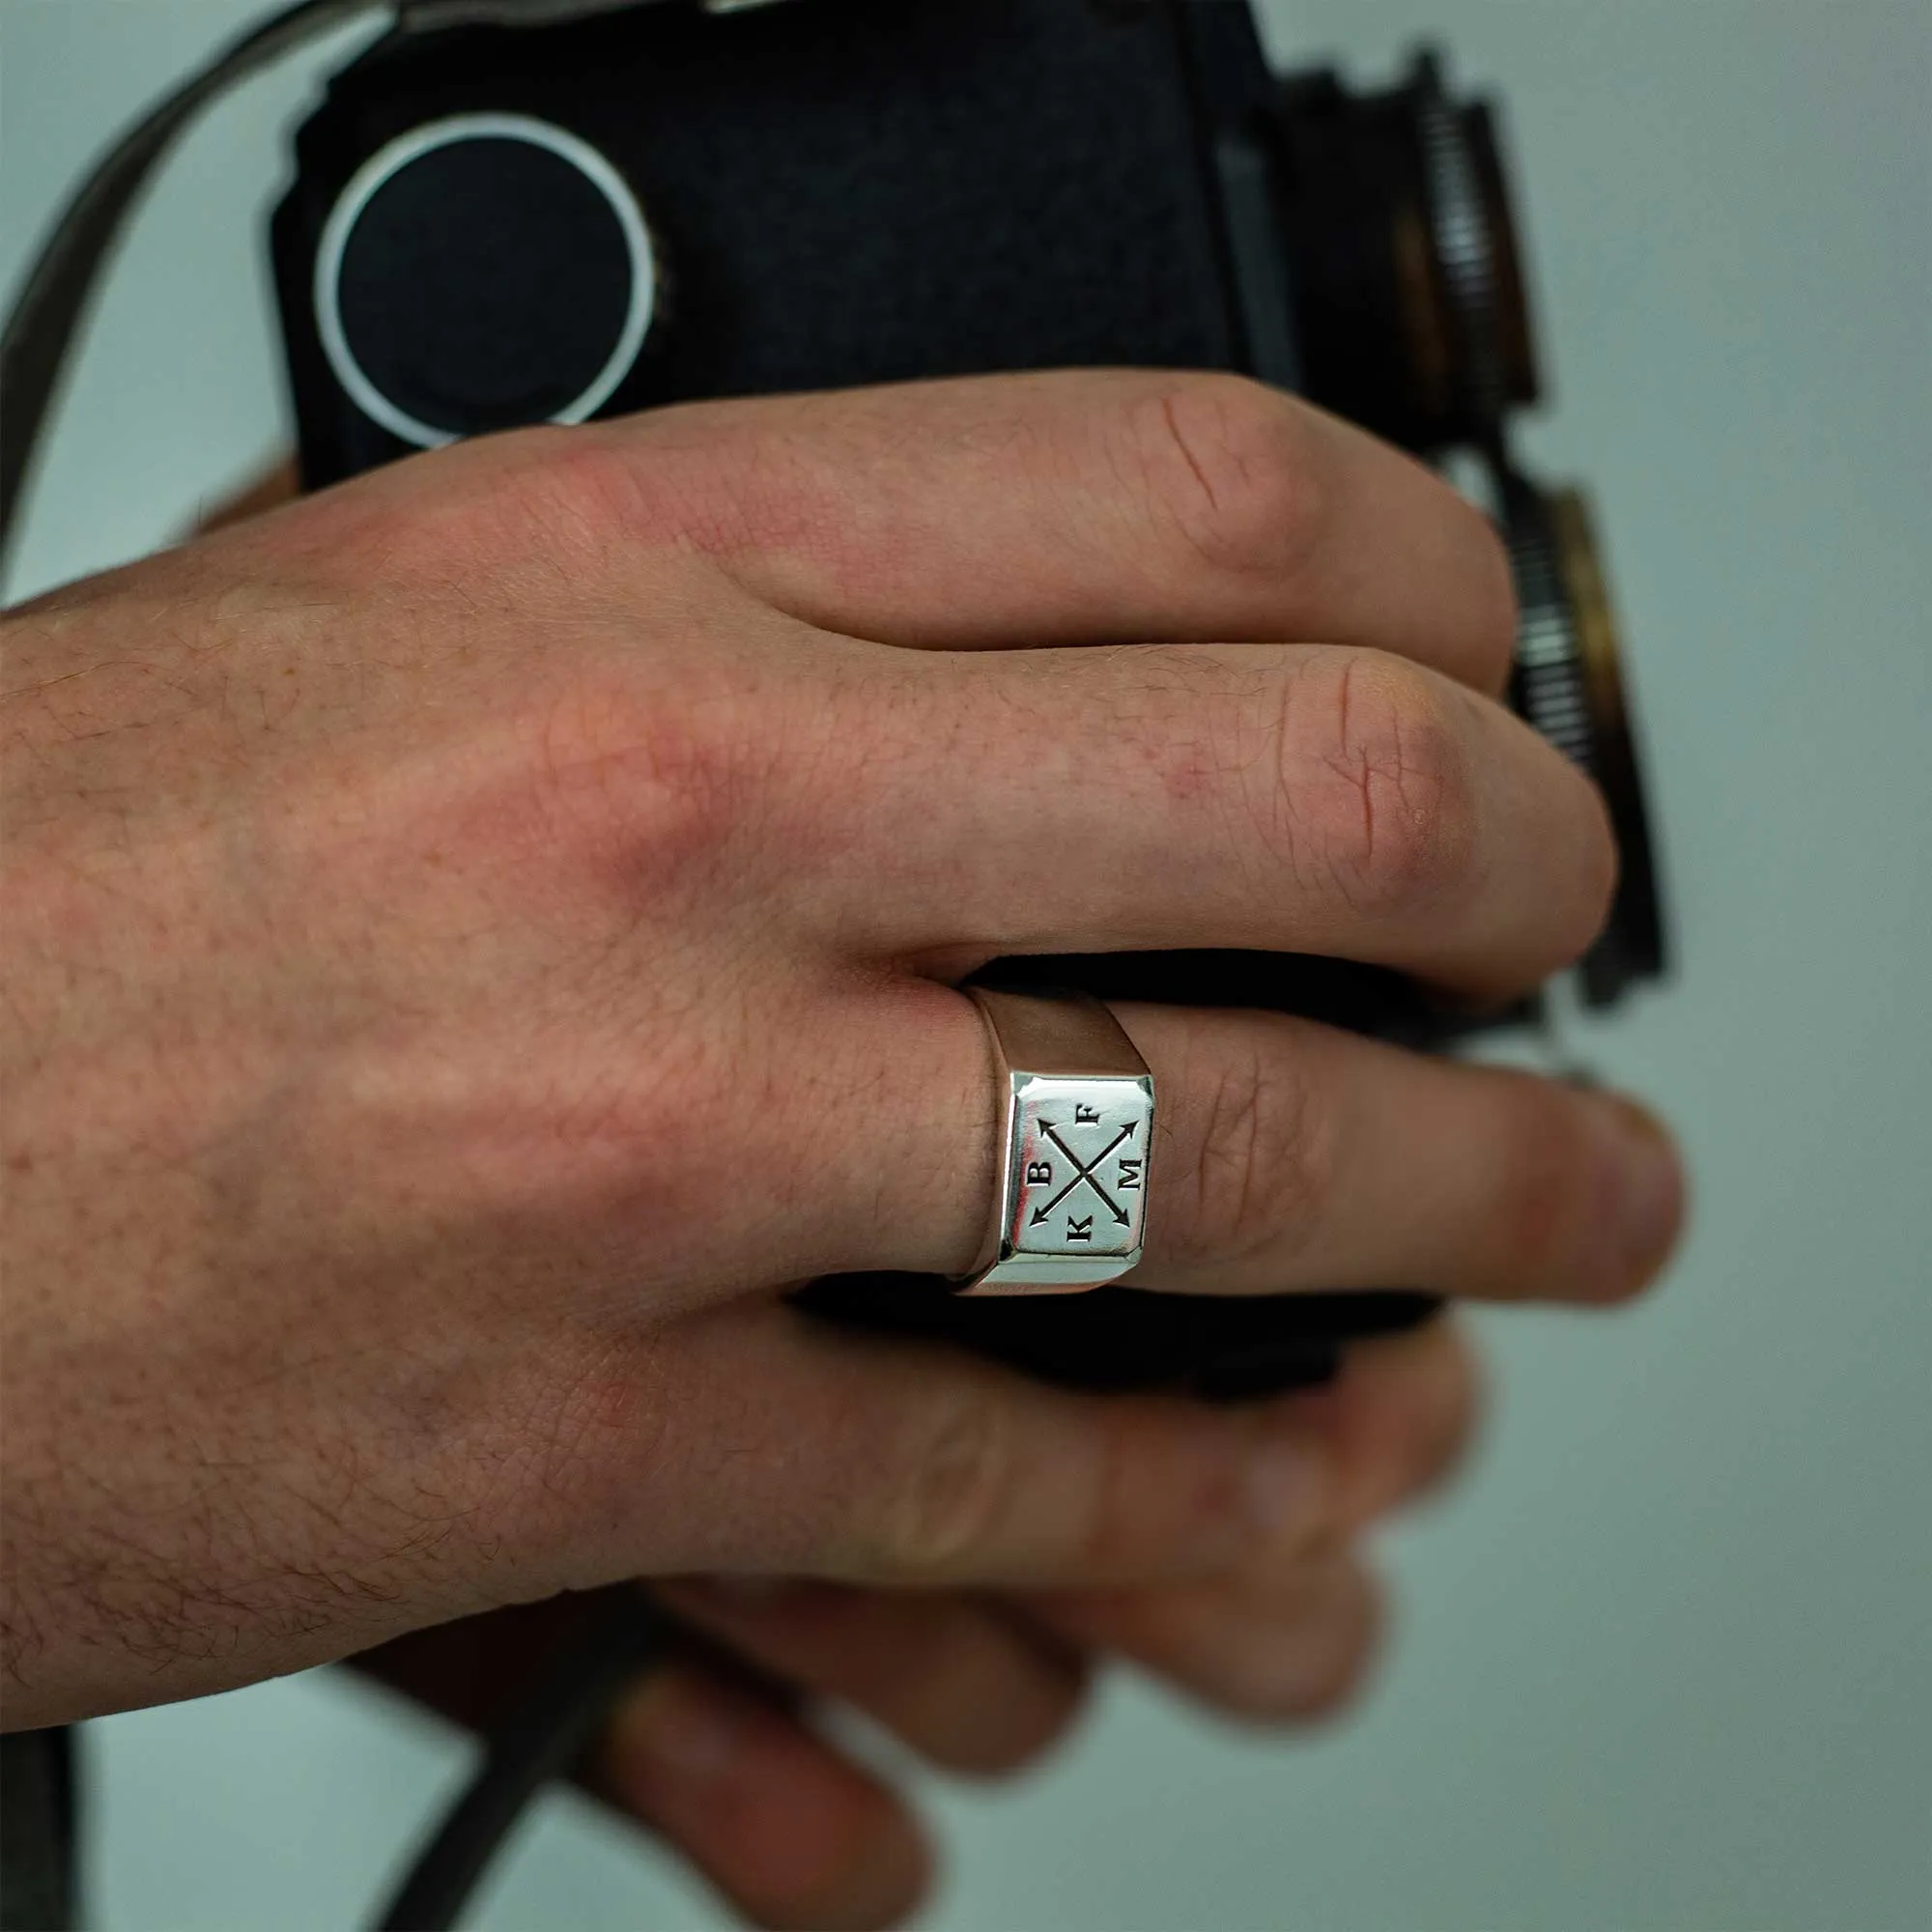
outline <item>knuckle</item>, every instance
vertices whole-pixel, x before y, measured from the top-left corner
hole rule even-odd
[[[973,1777],[1009,1776],[1037,1762],[1065,1738],[1080,1717],[1088,1685],[1080,1664],[1056,1662],[1050,1678],[1043,1669],[1032,1669],[1024,1681],[1011,1669],[959,1668],[949,1673],[942,1658],[926,1675],[923,1696],[943,1701],[944,1709],[923,1729],[919,1741],[926,1755],[949,1770]]]
[[[541,588],[553,598],[559,583],[575,592],[582,572],[611,554],[620,536],[630,542],[648,527],[636,486],[611,441],[594,427],[521,429],[430,452],[363,477],[317,501],[345,581],[365,588],[370,580],[410,584],[418,591],[464,592],[472,613],[478,607],[474,581],[491,575],[500,579],[499,594],[513,595],[516,579],[547,578]]]
[[[1498,1248],[1490,1264],[1504,1286],[1523,1293],[1542,1287],[1557,1288],[1578,1274],[1596,1274],[1591,1241],[1602,1186],[1602,1150],[1579,1098],[1547,1082],[1523,1076],[1505,1076],[1517,1081],[1520,1094],[1497,1143],[1498,1195],[1495,1211],[1486,1222]]]
[[[1477,1437],[1484,1404],[1483,1373],[1475,1350],[1461,1329],[1445,1329],[1449,1342],[1441,1356],[1441,1371],[1430,1400],[1420,1405],[1425,1412],[1415,1454],[1414,1494],[1428,1493],[1450,1482],[1466,1462]]]
[[[640,1470],[649,1484],[666,1465],[674,1425],[663,1361],[654,1343],[636,1340],[612,1349],[606,1340],[569,1339],[557,1345],[530,1347],[519,1366],[490,1386],[490,1422],[469,1440],[486,1451],[475,1459],[490,1480],[487,1507],[473,1511],[478,1523],[488,1522],[492,1550],[513,1546],[532,1564],[569,1588],[605,1580],[578,1576],[575,1568],[625,1513],[635,1507]]]
[[[1131,444],[1143,483],[1161,516],[1209,567],[1240,575],[1292,570],[1319,547],[1326,525],[1328,495],[1324,445],[1304,407],[1248,378],[1214,373],[1168,383],[1131,412]]]
[[[1337,1382],[1324,1399],[1323,1423],[1332,1430],[1336,1475],[1335,1518],[1352,1530],[1364,1529],[1438,1490],[1463,1462],[1475,1438],[1482,1410],[1482,1387],[1476,1354],[1460,1325],[1441,1319],[1410,1334],[1367,1342],[1351,1351]]]
[[[1470,549],[1476,579],[1476,669],[1487,691],[1499,693],[1509,681],[1509,671],[1517,660],[1517,640],[1522,629],[1522,602],[1517,591],[1517,569],[1499,528],[1479,510],[1470,505]]]
[[[1465,887],[1475,868],[1478,831],[1477,791],[1465,728],[1450,691],[1419,668],[1381,654],[1347,652],[1324,658],[1290,686],[1283,699],[1277,821],[1285,829],[1293,857],[1314,867],[1352,909],[1367,916],[1404,917],[1451,900]]]
[[[1585,824],[1574,871],[1577,887],[1578,911],[1570,950],[1579,955],[1601,934],[1610,916],[1621,874],[1621,856],[1607,803],[1601,790],[1569,766],[1568,771],[1586,798]]]
[[[1183,1266],[1236,1265],[1265,1256],[1274,1264],[1292,1261],[1295,1248],[1309,1236],[1333,1187],[1338,1158],[1336,1123],[1331,1112],[1321,1105],[1301,1056],[1271,1051],[1245,1029],[1219,1045],[1212,1065],[1180,1085],[1197,1095],[1191,1133],[1183,1115],[1182,1129],[1190,1145],[1175,1214],[1162,1213],[1165,1240]]]
[[[658,452],[642,461],[636,434],[620,435],[601,425],[524,430],[508,440],[497,477],[497,497],[506,517],[517,520],[549,555],[564,561],[605,558],[620,546],[627,553],[680,547],[697,514],[690,464],[671,452]]]
[[[1236,1642],[1225,1642],[1206,1666],[1211,1696],[1232,1715],[1258,1724],[1324,1722],[1341,1715],[1358,1699],[1371,1678],[1380,1646],[1382,1614],[1379,1597],[1371,1579],[1349,1559],[1333,1557],[1305,1574],[1297,1602],[1266,1626],[1250,1626]]]
[[[711,871],[733,832],[750,816],[761,775],[747,731],[734,726],[728,708],[659,702],[623,679],[582,673],[534,716],[528,770],[537,852],[571,850],[610,863],[614,877],[630,892],[641,885],[661,890]]]
[[[1307,1720],[1325,1721],[1341,1717],[1357,1703],[1371,1682],[1381,1646],[1383,1614],[1378,1595],[1367,1578],[1352,1573],[1343,1603],[1315,1640],[1317,1656],[1301,1688],[1298,1704],[1293,1715]]]
[[[825,459],[845,435],[837,410],[815,411],[815,399],[792,399],[783,412],[760,403],[709,402],[675,405],[623,421],[550,432],[551,440],[531,446],[537,488],[552,503],[550,526],[558,538],[581,541],[596,554],[667,554],[706,563],[728,577],[733,565],[770,552],[800,548],[836,561],[849,533],[848,505],[827,487]]]
[[[1079,1719],[1084,1693],[1078,1686],[1069,1689],[1053,1707],[1007,1714],[996,1732],[988,1726],[982,1736],[963,1742],[943,1760],[950,1769],[972,1777],[1009,1777],[1037,1764],[1064,1743]]]
[[[648,498],[638,488],[638,467],[624,460],[613,441],[599,432],[550,427],[518,432],[505,451],[499,483],[528,513],[541,516],[547,534],[572,545],[618,527],[635,534],[640,523],[647,523]]]
[[[1069,1549],[1083,1575],[1105,1576],[1177,1561],[1207,1533],[1227,1526],[1239,1500],[1225,1463],[1211,1453],[1205,1461],[1185,1447],[1185,1430],[1174,1430],[1172,1415],[1160,1406],[1121,1403],[1094,1419],[1082,1465],[1065,1486],[1071,1503]]]
[[[1018,1477],[1011,1435],[1003,1406],[989,1390],[961,1391],[921,1421],[905,1465],[907,1473],[891,1497],[882,1527],[881,1562],[887,1575],[916,1579],[958,1572],[989,1540],[1009,1510]]]
[[[671,424],[662,415],[621,422],[520,430],[474,446],[473,491],[486,522],[522,550],[566,574],[618,565],[655,554],[703,558],[730,549],[743,522],[742,505],[758,494],[758,445],[734,439],[729,426],[694,412],[699,419]]]
[[[1360,1470],[1361,1486],[1348,1513],[1350,1521],[1365,1524],[1440,1489],[1463,1463],[1474,1441],[1482,1412],[1482,1381],[1476,1353],[1461,1326],[1441,1321],[1412,1335],[1372,1345],[1360,1351],[1349,1368],[1362,1378],[1353,1386],[1367,1395],[1356,1414],[1356,1433],[1349,1452]]]
[[[1481,687],[1493,695],[1503,691],[1514,664],[1520,626],[1520,605],[1512,556],[1502,532],[1491,518],[1459,497],[1467,532],[1464,547],[1469,559],[1469,640],[1473,651],[1468,672]]]

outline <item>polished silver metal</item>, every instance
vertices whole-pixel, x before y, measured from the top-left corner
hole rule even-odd
[[[963,1293],[1006,1295],[1076,1293],[1103,1285],[1127,1272],[1141,1260],[1154,1107],[1153,1076],[1112,1012],[1098,1001],[1080,993],[1001,991],[970,988],[985,1020],[992,1046],[1001,1112],[998,1176],[988,1235],[978,1264],[963,1280]]]

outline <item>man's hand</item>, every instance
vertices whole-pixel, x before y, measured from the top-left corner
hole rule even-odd
[[[828,1271],[966,1268],[993,1188],[992,1096],[978,1013],[948,982],[999,953],[1209,945],[1321,952],[1401,967],[1476,996],[1507,996],[1577,954],[1603,917],[1614,863],[1600,801],[1574,770],[1496,703],[1513,632],[1506,570],[1486,525],[1422,469],[1326,417],[1233,379],[1122,374],[1008,380],[671,411],[627,423],[502,438],[417,460],[14,612],[5,629],[6,1721],[27,1725],[246,1682],[464,1615],[626,1577],[709,1572],[1024,1591],[1042,1616],[1219,1692],[1281,1578],[1350,1524],[1340,1456],[1305,1400],[1249,1411],[1067,1396],[951,1355],[819,1331],[779,1303],[783,1288]],[[1161,1089],[1146,1282],[1208,1293],[1386,1286],[1602,1302],[1647,1281],[1672,1243],[1682,1191],[1668,1144],[1625,1103],[1503,1073],[1434,1063],[1276,1015],[1122,1010]]]
[[[937,1769],[980,1780],[1034,1766],[1073,1724],[1090,1679],[1112,1659],[1146,1671],[1214,1712],[1254,1724],[1299,1726],[1327,1719],[1361,1685],[1379,1623],[1377,1591],[1360,1544],[1373,1523],[1440,1481],[1464,1448],[1475,1413],[1472,1363],[1452,1329],[1361,1345],[1333,1387],[1295,1399],[1299,1421],[1333,1483],[1326,1528],[1304,1542],[1274,1541],[1204,1586],[1111,1592],[912,1592],[771,1580],[683,1579],[658,1589],[698,1639],[622,1700],[580,1774],[588,1791],[690,1859],[748,1918],[766,1926],[859,1928],[895,1923],[919,1901],[932,1860],[914,1804],[816,1720],[822,1708],[858,1710]],[[570,1597],[415,1634],[358,1661],[369,1672],[463,1723],[492,1729],[528,1695],[535,1672],[599,1624],[598,1599]]]

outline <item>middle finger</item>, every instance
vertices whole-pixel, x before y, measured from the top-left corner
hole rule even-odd
[[[1393,967],[1487,998],[1515,995],[1577,957],[1599,930],[1615,878],[1615,849],[1600,795],[1572,764],[1507,710],[1441,675],[1384,653],[1326,647],[1243,645],[950,654],[905,662],[870,646],[843,682],[856,714],[845,742],[871,749],[823,775],[831,908],[842,947],[959,968],[996,955],[1216,948],[1324,954]]]

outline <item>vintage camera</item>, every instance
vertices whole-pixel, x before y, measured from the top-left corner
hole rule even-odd
[[[298,137],[297,177],[273,222],[274,254],[305,481],[316,487],[451,439],[540,422],[574,422],[695,398],[1077,364],[1227,368],[1291,388],[1433,460],[1458,456],[1482,485],[1514,551],[1524,613],[1514,699],[1608,795],[1624,853],[1623,882],[1609,929],[1578,973],[1583,1001],[1604,1008],[1662,969],[1662,922],[1637,767],[1603,582],[1580,498],[1537,488],[1511,459],[1509,417],[1539,399],[1537,356],[1493,111],[1454,98],[1432,55],[1386,92],[1352,93],[1335,73],[1272,74],[1247,0],[422,0],[413,17],[337,76]],[[941,1284],[872,1278],[820,1283],[802,1299],[829,1318],[949,1338],[1072,1384],[1253,1394],[1327,1375],[1348,1338],[1425,1320],[1431,1303],[1400,1293],[1229,1303],[1107,1291],[1064,1300],[961,1301]],[[1293,1009],[1426,1047],[1534,1012],[1453,1013],[1393,975],[1317,959],[1206,952],[1002,962],[1001,973],[1120,997]]]

